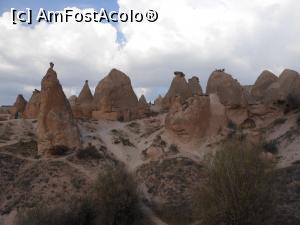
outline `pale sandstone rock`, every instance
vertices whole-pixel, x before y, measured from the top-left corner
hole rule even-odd
[[[96,109],[92,114],[94,118],[98,119],[102,119],[109,118],[114,120],[127,121],[136,118],[137,114],[138,100],[135,94],[131,85],[131,82],[128,76],[119,70],[113,69],[104,79],[100,81],[96,88],[93,102]]]
[[[242,87],[237,80],[233,79],[231,75],[224,73],[226,72],[220,72],[216,71],[211,74],[211,75],[208,81],[206,93],[209,94],[213,94],[213,93],[217,94],[219,98],[221,103],[226,106],[230,106],[237,107],[242,106],[242,107],[247,105],[246,98],[245,100],[244,92]]]
[[[29,101],[26,106],[24,114],[24,117],[27,119],[36,119],[38,117],[40,106],[40,91],[35,89]]]
[[[253,87],[252,86],[251,95],[257,100],[262,100],[264,97],[267,90],[274,82],[278,81],[278,77],[269,71],[265,70],[266,71],[263,71],[257,79]]]
[[[16,99],[16,100],[14,104],[14,108],[15,107],[17,112],[22,113],[24,112],[27,104],[27,102],[23,96],[24,95],[19,94]]]
[[[180,97],[181,101],[183,102],[189,98],[190,97],[192,97],[192,91],[189,86],[185,78],[185,77],[184,73],[180,72],[174,72],[175,77],[174,78],[172,81],[171,85],[167,93],[163,99],[162,103],[164,108],[167,109],[169,109],[170,108],[177,97]]]
[[[62,146],[72,150],[76,149],[81,147],[80,134],[76,123],[73,117],[70,104],[65,95],[57,77],[57,75],[52,66],[48,70],[45,76],[42,80],[41,85],[40,102],[41,100],[40,111],[38,118],[38,125],[37,129],[38,139],[38,148],[39,154],[47,154],[51,149]]]
[[[192,91],[192,95],[202,95],[203,93],[201,86],[199,82],[199,78],[195,76],[191,77],[193,78],[188,79],[188,85],[191,91]]]

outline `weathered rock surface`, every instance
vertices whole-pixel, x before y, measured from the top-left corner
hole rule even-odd
[[[19,94],[16,99],[15,103],[14,104],[15,107],[17,112],[22,113],[24,112],[27,104],[27,102],[23,96],[24,95]]]
[[[36,119],[38,117],[40,106],[40,91],[35,89],[25,109],[24,116],[27,119]]]
[[[220,72],[216,71],[211,74],[211,75],[208,81],[207,86],[206,93],[209,94],[213,94],[213,93],[217,94],[222,104],[226,106],[231,106],[235,107],[240,106],[244,106],[247,104],[245,99],[244,92],[242,87],[237,80],[233,79],[231,75],[224,73],[226,72]]]
[[[192,91],[189,86],[185,78],[185,77],[184,73],[180,72],[174,72],[175,77],[174,78],[172,81],[171,85],[167,93],[163,99],[163,107],[167,109],[169,109],[177,97],[180,97],[181,101],[182,102],[183,102],[190,97],[192,97]]]
[[[72,105],[71,104],[73,113],[76,118],[91,118],[92,116],[92,112],[94,108],[93,103],[93,96],[91,91],[87,80],[86,80],[84,85],[78,97],[79,98],[73,99],[74,103]]]
[[[264,97],[267,90],[274,82],[278,81],[278,77],[269,71],[265,70],[266,71],[263,71],[257,79],[253,87],[252,86],[251,95],[257,100],[262,100]]]
[[[225,108],[219,101],[217,95],[212,95],[211,97],[207,96],[195,96],[188,99],[185,103],[181,104],[179,96],[176,101],[172,106],[169,112],[166,117],[165,124],[166,129],[170,131],[179,137],[182,141],[186,142],[191,140],[195,138],[199,139],[203,138],[207,136],[216,135],[225,124],[226,120],[225,115]]]
[[[75,121],[72,114],[71,107],[63,91],[62,87],[57,78],[56,72],[51,68],[49,68],[45,76],[42,80],[41,87],[41,100],[40,111],[38,119],[38,125],[37,129],[38,139],[38,148],[39,154],[47,153],[51,150],[58,147],[62,147],[70,149],[75,149],[81,146],[79,130]]]
[[[192,91],[192,95],[202,95],[203,93],[201,86],[199,82],[199,78],[195,76],[191,77],[193,78],[188,79],[188,85],[191,91]]]
[[[132,119],[136,117],[136,109],[138,106],[138,100],[132,88],[130,78],[125,74],[117,69],[113,69],[104,79],[100,81],[96,88],[94,98],[94,105],[97,111],[93,111],[93,117],[97,119],[119,120],[123,121],[127,121]]]

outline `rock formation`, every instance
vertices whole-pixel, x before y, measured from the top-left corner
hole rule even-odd
[[[138,105],[138,117],[141,118],[148,116],[146,115],[150,113],[150,105],[148,104],[144,95],[143,95],[139,98]]]
[[[88,83],[88,80],[86,80],[84,85],[77,99],[77,101],[80,105],[87,104],[91,104],[93,100],[93,96]]]
[[[175,101],[166,117],[165,124],[167,130],[173,133],[184,142],[187,142],[195,139],[199,140],[208,136],[215,135],[219,132],[221,128],[225,126],[226,122],[225,113],[225,108],[219,101],[217,95],[211,95],[211,97],[207,96],[195,96],[188,99],[185,103],[181,104],[179,97]]]
[[[74,99],[74,103],[72,105],[71,104],[73,113],[76,118],[91,118],[93,109],[93,97],[92,93],[88,84],[88,80],[86,80],[84,85],[78,97],[79,98]]]
[[[14,102],[14,106],[16,109],[17,113],[23,113],[25,110],[27,103],[27,102],[23,96],[24,95],[19,94],[16,99],[15,104]]]
[[[71,95],[73,96],[70,96],[68,100],[71,106],[72,107],[76,105],[77,100],[77,96],[75,95]]]
[[[38,148],[39,154],[47,154],[52,150],[56,148],[61,148],[73,150],[73,149],[80,148],[81,146],[80,136],[78,128],[72,114],[71,107],[63,91],[62,87],[57,78],[57,75],[52,66],[48,70],[41,83],[41,88],[40,99],[41,103],[40,108],[40,112],[38,118],[38,125],[37,129],[38,139]]]
[[[195,76],[194,76],[188,80],[188,85],[191,91],[192,91],[192,95],[202,95],[203,93],[202,89],[199,82],[199,78]]]
[[[268,88],[275,82],[278,81],[278,77],[269,71],[265,70],[266,71],[263,71],[257,79],[253,87],[252,86],[251,95],[257,100],[263,100],[264,97]]]
[[[180,97],[181,101],[182,102],[183,102],[193,95],[191,90],[185,78],[185,77],[184,73],[180,72],[174,72],[175,77],[174,78],[172,81],[171,85],[167,93],[163,99],[163,106],[165,109],[169,109],[177,97]]]
[[[280,88],[282,93],[284,97],[287,97],[290,93],[291,95],[291,90],[293,89],[296,82],[300,77],[299,78],[299,73],[295,71],[289,69],[285,69],[280,75],[279,78]]]
[[[233,79],[231,75],[227,74],[224,72],[213,72],[208,80],[206,92],[207,94],[211,94],[213,93],[217,94],[222,104],[226,106],[231,106],[235,107],[240,106],[245,106],[246,104],[246,100],[244,94],[243,88],[242,87],[237,80]]]
[[[132,88],[130,79],[127,75],[120,71],[116,69],[112,69],[108,75],[104,79],[100,81],[96,88],[94,98],[94,105],[97,111],[93,111],[93,117],[96,119],[103,119],[114,120],[127,121],[136,118],[136,110],[138,106],[138,100]]]
[[[40,91],[35,89],[27,105],[24,113],[24,117],[28,119],[36,119],[38,117],[40,106]]]

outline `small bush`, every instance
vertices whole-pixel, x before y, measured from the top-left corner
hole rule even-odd
[[[230,120],[227,125],[228,128],[232,130],[236,130],[237,129],[237,125],[232,121]]]
[[[97,149],[93,146],[91,146],[87,147],[88,148],[78,150],[76,154],[77,158],[82,159],[98,159],[102,158],[102,156]]]
[[[207,181],[196,189],[194,196],[194,208],[195,216],[202,221],[201,225],[266,225],[274,214],[275,205],[274,194],[271,180],[271,166],[260,157],[261,150],[251,145],[241,141],[231,141],[224,144],[222,147],[211,160],[209,160]]]
[[[47,207],[40,205],[26,211],[18,213],[16,225],[99,225],[98,218],[99,211],[98,203],[91,198],[89,194],[81,199],[77,199],[73,200],[67,204],[50,207]]]
[[[55,146],[49,150],[49,153],[54,156],[63,156],[67,154],[69,152],[69,148],[65,146]]]
[[[173,153],[178,153],[179,152],[178,147],[176,144],[171,144],[169,147],[169,151]]]
[[[297,125],[300,126],[300,115],[299,115],[296,122],[297,122]]]
[[[277,144],[278,144],[276,140],[274,140],[267,142],[263,143],[263,147],[266,152],[271,152],[269,153],[276,154],[278,151]]]
[[[273,125],[275,126],[280,125],[285,123],[287,119],[283,117],[279,118],[277,118],[277,119],[273,121]]]
[[[108,225],[129,225],[133,223],[141,217],[141,214],[139,208],[139,200],[137,192],[137,185],[133,178],[127,174],[125,168],[119,164],[115,166],[111,166],[106,170],[101,172],[95,184],[94,189],[94,197],[99,203],[99,224]]]
[[[297,97],[293,95],[289,94],[287,97],[286,103],[286,107],[285,112],[287,113],[291,111],[300,109],[300,99]]]

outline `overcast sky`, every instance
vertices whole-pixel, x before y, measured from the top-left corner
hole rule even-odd
[[[69,1],[65,0],[47,1],[28,1],[0,0],[0,105],[13,103],[17,94],[22,93],[28,100],[34,88],[40,89],[40,81],[49,66],[49,62],[53,61],[60,80],[67,95],[78,94],[85,80],[90,80],[90,86],[94,89],[98,82],[113,68],[117,68],[129,75],[137,95],[145,94],[148,100],[152,100],[160,94],[164,94],[171,82],[174,71],[183,71],[187,78],[197,74],[204,89],[208,78],[214,68],[224,68],[244,85],[253,83],[262,70],[267,69],[278,75],[285,67],[300,71],[300,0],[162,0],[141,0]],[[158,11],[159,19],[155,22],[110,24],[106,23],[55,23],[51,24],[41,23],[29,26],[19,25],[12,25],[10,14],[10,7],[21,9],[29,7],[35,10],[44,7],[50,10],[62,10],[67,7],[71,7],[81,10],[100,9],[104,7],[110,10],[119,10],[127,11],[131,9],[142,11],[152,9]]]

